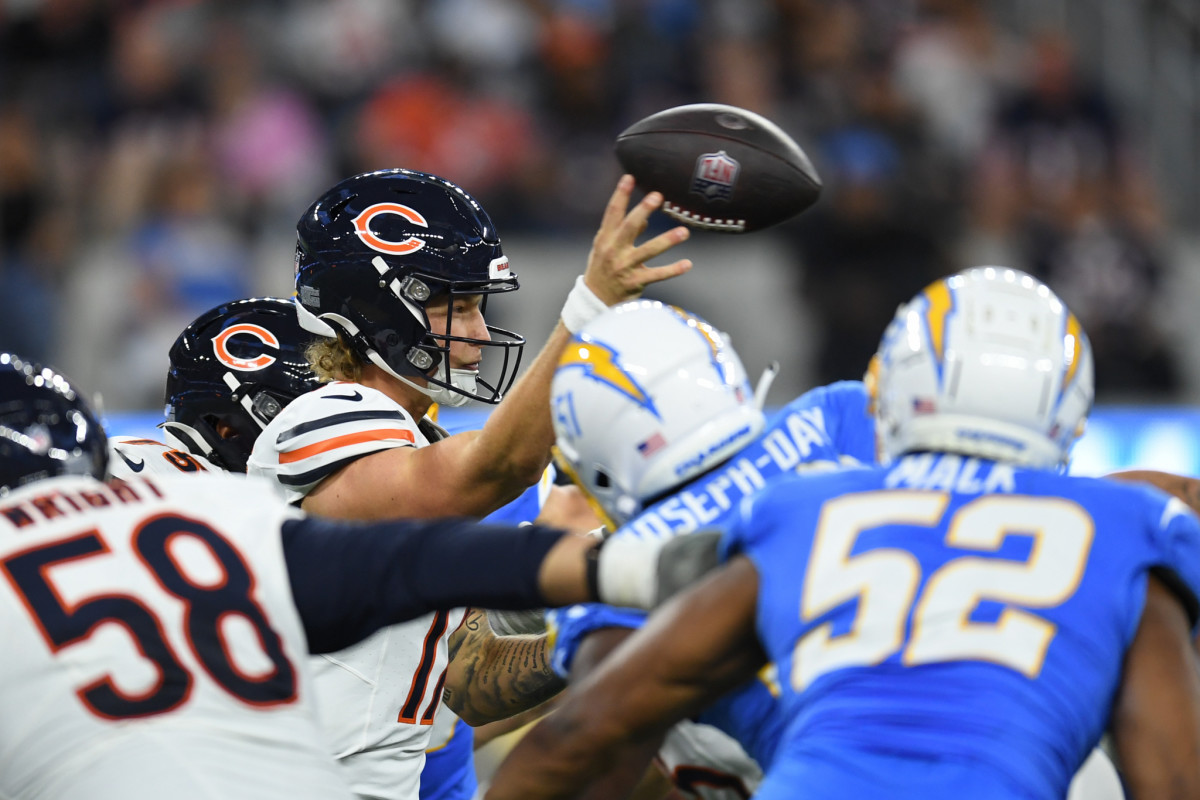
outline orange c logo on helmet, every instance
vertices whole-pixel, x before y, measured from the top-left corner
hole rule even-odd
[[[262,343],[277,348],[281,345],[275,335],[268,330],[258,325],[243,323],[226,328],[212,340],[215,354],[218,360],[226,366],[239,371],[254,371],[264,368],[277,361],[276,357],[264,353],[252,359],[243,359],[232,354],[227,347],[228,340],[233,336],[240,334],[245,334],[258,338]]]
[[[396,242],[385,240],[370,230],[370,224],[375,217],[381,214],[396,214],[421,227],[428,227],[427,221],[420,213],[409,207],[398,203],[378,203],[365,208],[353,221],[356,232],[362,241],[373,250],[390,255],[404,255],[417,251],[425,245],[425,240],[415,237],[409,237],[406,241]]]

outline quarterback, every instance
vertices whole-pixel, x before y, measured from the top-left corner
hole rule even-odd
[[[227,302],[201,315],[182,332],[170,349],[166,393],[167,418],[163,425],[168,443],[130,437],[110,437],[109,475],[122,478],[200,474],[212,471],[243,472],[252,448],[265,425],[298,396],[319,386],[304,354],[305,344],[314,337],[298,325],[296,305],[287,300],[266,297]],[[436,716],[421,786],[422,797],[469,798],[475,789],[470,727],[457,724],[454,713],[446,710]],[[551,466],[537,485],[486,519],[495,522],[539,522],[573,530],[588,530],[597,524],[572,488],[553,485],[554,471]],[[537,613],[492,611],[491,621],[497,625]],[[484,640],[478,651],[487,656],[496,637],[474,636]],[[503,642],[507,646],[531,646],[532,642]]]
[[[643,264],[687,238],[683,227],[635,244],[662,197],[654,192],[628,210],[632,179],[623,178],[608,205],[585,271],[563,307],[563,321],[521,379],[513,383],[524,339],[485,323],[485,303],[519,288],[487,212],[459,186],[436,176],[400,169],[368,173],[345,180],[319,198],[299,221],[296,266],[297,309],[302,326],[319,337],[309,351],[310,362],[324,385],[290,403],[257,438],[247,472],[271,478],[287,501],[313,513],[339,519],[487,515],[538,481],[550,459],[549,381],[569,333],[611,305],[637,295],[645,285],[686,272],[690,261],[652,268]],[[414,798],[433,724],[443,695],[453,710],[473,724],[505,717],[542,702],[563,686],[548,664],[544,638],[492,637],[485,615],[462,608],[386,629],[346,652],[327,654],[317,668],[318,698],[337,753],[362,798]],[[472,399],[497,405],[481,430],[447,436],[424,416],[431,403],[454,407]],[[499,377],[484,378],[484,363],[494,365]]]

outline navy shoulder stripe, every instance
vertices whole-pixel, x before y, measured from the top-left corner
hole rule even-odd
[[[329,463],[309,471],[293,475],[281,472],[276,475],[276,479],[280,484],[290,487],[299,487],[317,483],[347,465],[370,453],[364,453],[351,456]]]
[[[337,414],[311,421],[298,424],[292,428],[281,433],[277,436],[276,443],[280,445],[292,439],[313,431],[345,423],[363,420],[392,420],[405,421],[408,417],[401,411],[366,410]]]

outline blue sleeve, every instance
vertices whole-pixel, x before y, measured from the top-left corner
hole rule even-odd
[[[471,800],[479,789],[475,770],[473,729],[461,720],[455,720],[451,738],[442,746],[426,751],[425,763],[420,775],[419,800]]]
[[[1161,515],[1155,528],[1157,543],[1162,559],[1162,566],[1155,570],[1155,574],[1177,595],[1187,611],[1193,627],[1193,634],[1200,632],[1200,558],[1200,519],[1179,499],[1171,497],[1161,507]]]
[[[829,431],[839,455],[852,457],[863,464],[874,464],[877,460],[877,452],[874,417],[868,412],[869,398],[865,385],[860,381],[841,381],[825,387]]]
[[[787,476],[756,494],[742,500],[737,511],[728,521],[718,547],[718,561],[724,563],[734,556],[745,553],[752,543],[760,527],[754,523],[755,509],[763,503],[769,495],[775,493],[778,486],[794,483],[794,476]]]
[[[310,652],[319,653],[341,650],[387,625],[403,622],[436,610],[473,606],[500,609],[535,609],[546,605],[538,586],[538,572],[547,553],[564,533],[539,526],[488,525],[461,519],[359,523],[309,517],[285,522],[282,529],[283,548],[294,599],[307,635]]]
[[[840,381],[809,390],[786,406],[781,413],[787,413],[801,409],[820,409],[823,416],[825,429],[835,450],[842,456],[848,456],[866,465],[876,464],[877,452],[874,419],[869,412],[869,395],[862,381]]]
[[[546,616],[551,651],[551,666],[560,677],[567,679],[577,650],[589,633],[600,629],[617,627],[631,629],[640,628],[646,619],[646,613],[634,609],[613,607],[601,604],[581,604],[562,608],[548,610]]]

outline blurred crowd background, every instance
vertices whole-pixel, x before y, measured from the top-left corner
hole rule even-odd
[[[611,147],[619,131],[649,113],[687,102],[724,102],[748,108],[774,119],[808,151],[826,184],[820,203],[798,220],[754,237],[699,234],[689,246],[698,265],[681,300],[730,331],[749,362],[785,359],[779,399],[817,382],[859,377],[896,305],[933,278],[978,262],[1020,266],[1046,279],[1079,314],[1095,345],[1101,402],[1179,403],[1200,400],[1200,313],[1200,64],[1200,5],[1191,0],[226,0],[0,0],[0,345],[59,366],[115,409],[160,407],[167,347],[188,321],[223,300],[290,290],[294,224],[309,203],[339,178],[377,167],[408,166],[451,177],[480,198],[493,217],[525,287],[497,321],[538,338],[547,334],[620,170]]]

